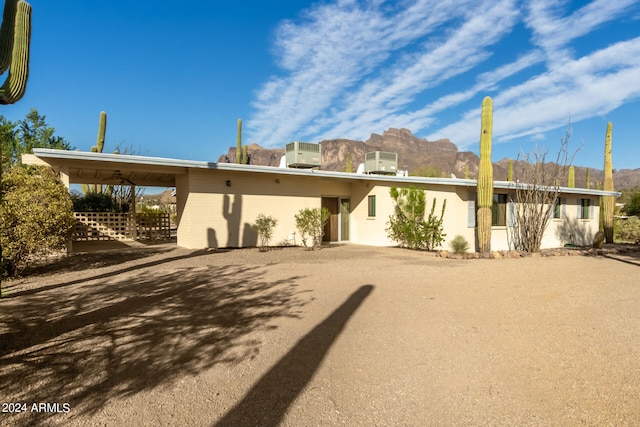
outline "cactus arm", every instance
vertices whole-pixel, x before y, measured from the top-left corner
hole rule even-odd
[[[481,130],[480,143],[480,160],[477,185],[478,201],[477,223],[478,243],[480,252],[490,252],[491,244],[492,211],[493,197],[493,166],[491,160],[492,138],[492,99],[488,96],[483,99],[482,108]]]
[[[29,71],[29,48],[31,36],[31,6],[25,1],[18,1],[15,12],[15,25],[13,29],[13,41],[5,40],[5,36],[12,22],[7,22],[5,28],[5,19],[10,18],[13,12],[11,11],[13,0],[8,0],[5,5],[5,12],[1,31],[2,39],[0,45],[3,50],[8,49],[11,43],[11,62],[9,66],[9,73],[4,83],[0,88],[0,104],[12,104],[21,99],[25,92]],[[1,56],[1,66],[5,68],[8,51],[4,51]],[[10,8],[8,13],[6,9],[7,5]]]
[[[0,28],[0,74],[4,74],[10,66],[14,41],[15,23],[17,4],[16,0],[6,0],[4,8],[2,24]]]

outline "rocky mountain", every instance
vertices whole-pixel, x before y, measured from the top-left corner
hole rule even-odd
[[[398,169],[408,170],[410,175],[448,177],[452,174],[460,178],[464,178],[467,165],[469,169],[469,178],[477,178],[479,157],[471,152],[458,150],[457,146],[447,139],[432,141],[414,136],[410,130],[390,128],[381,135],[372,134],[367,141],[360,141],[344,139],[322,140],[322,170],[345,171],[348,153],[351,157],[352,171],[356,170],[358,164],[364,163],[365,153],[373,151],[383,151],[398,153]],[[284,148],[268,149],[252,143],[248,148],[250,164],[258,165],[279,166],[280,158],[285,154]],[[640,186],[640,168],[633,170],[619,170],[614,175],[614,184],[617,190]],[[494,162],[494,180],[506,180],[508,167],[508,158]],[[584,187],[586,182],[586,167],[575,166],[576,187]],[[235,163],[236,155],[236,147],[230,147],[227,154],[219,156],[218,163]],[[591,188],[595,188],[596,182],[603,182],[603,171],[591,169]]]

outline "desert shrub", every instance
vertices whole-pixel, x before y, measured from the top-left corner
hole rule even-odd
[[[407,247],[413,249],[421,249],[432,250],[444,241],[444,236],[442,223],[446,204],[446,199],[443,203],[440,216],[435,214],[436,200],[434,199],[428,216],[425,221],[426,205],[426,198],[424,190],[412,187],[398,189],[392,186],[390,194],[396,204],[395,214],[390,216],[386,230],[389,238],[399,243],[401,247]]]
[[[619,221],[619,225],[620,239],[622,240],[635,242],[636,240],[640,239],[640,219],[637,217],[631,217],[627,219]]]
[[[76,212],[110,212],[114,211],[116,207],[113,198],[109,195],[105,193],[89,192],[84,195],[72,195],[73,209]]]
[[[255,222],[252,226],[253,230],[258,234],[259,242],[259,247],[260,251],[266,251],[268,246],[269,242],[273,236],[273,228],[277,225],[278,221],[274,218],[260,213],[257,217]]]
[[[461,235],[456,235],[453,240],[450,241],[449,244],[450,247],[455,254],[462,255],[466,253],[469,249],[469,244],[465,238]]]
[[[0,206],[0,239],[2,251],[2,276],[14,276],[24,268],[29,260],[65,247],[71,235],[75,222],[73,214],[71,197],[62,182],[47,169],[40,167],[26,167],[14,166],[2,174],[0,189],[2,202]]]
[[[324,227],[330,216],[330,211],[326,208],[306,208],[301,210],[295,215],[296,227],[301,237],[303,244],[307,250],[312,250],[321,245],[323,234],[324,236]],[[309,245],[309,240],[311,240],[311,245]]]
[[[640,191],[636,190],[631,195],[627,203],[625,204],[624,209],[625,213],[630,216],[636,216],[640,215]]]

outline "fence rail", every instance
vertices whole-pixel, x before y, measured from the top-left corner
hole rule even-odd
[[[161,240],[170,238],[170,215],[163,213],[142,213],[136,214],[135,219],[132,215],[124,213],[98,212],[74,212],[76,221],[73,241],[121,240]]]

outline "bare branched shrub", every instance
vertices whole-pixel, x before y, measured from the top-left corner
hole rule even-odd
[[[547,161],[548,150],[546,151],[537,147],[531,152],[519,155],[514,167],[515,204],[514,209],[515,218],[512,238],[515,249],[531,252],[539,252],[544,232],[552,216],[559,193],[560,183],[566,182],[569,168],[578,150],[569,155],[569,142],[572,131],[570,124],[565,135],[561,140],[561,145],[554,162]]]

